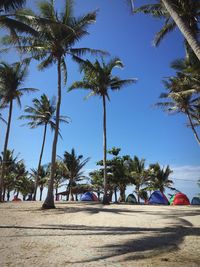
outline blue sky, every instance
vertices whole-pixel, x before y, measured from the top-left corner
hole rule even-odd
[[[108,148],[120,146],[122,155],[127,154],[146,159],[146,164],[158,162],[163,166],[169,165],[175,172],[171,175],[176,187],[186,193],[190,198],[199,192],[196,182],[200,177],[200,149],[190,129],[186,127],[186,118],[181,115],[168,115],[161,110],[152,106],[159,100],[160,93],[164,91],[162,80],[175,72],[169,66],[173,60],[184,56],[183,38],[178,30],[171,34],[156,48],[151,45],[155,33],[161,28],[162,22],[141,14],[132,15],[126,0],[75,0],[75,14],[80,15],[98,9],[97,22],[89,27],[90,35],[86,36],[77,46],[94,48],[108,51],[112,57],[117,56],[121,58],[125,66],[123,70],[118,70],[114,72],[122,78],[137,78],[138,82],[118,92],[110,92],[111,101],[107,106],[107,128]],[[77,65],[67,57],[68,73],[68,85],[62,89],[62,102],[61,113],[70,117],[72,122],[67,125],[61,125],[61,132],[64,139],[58,142],[57,154],[62,156],[65,150],[70,150],[73,146],[77,153],[91,158],[87,166],[87,171],[96,168],[96,162],[103,158],[102,102],[97,96],[87,100],[83,99],[87,92],[82,91],[75,91],[67,94],[67,87],[73,82],[81,78]],[[24,105],[31,105],[32,98],[39,97],[44,92],[50,97],[57,94],[57,85],[56,66],[41,72],[37,71],[37,62],[32,62],[25,86],[39,88],[40,92],[23,97],[21,111],[15,104],[9,144],[9,148],[15,150],[15,154],[19,154],[19,158],[23,158],[28,168],[36,168],[41,147],[43,128],[33,130],[19,126],[25,123],[17,119],[23,112]],[[42,163],[50,162],[53,135],[49,130]],[[17,60],[16,54],[12,53],[1,56],[1,60],[6,60],[10,62]],[[6,127],[2,125],[0,134],[1,146],[2,151]],[[27,5],[35,8],[36,1],[28,0]],[[59,3],[58,8],[62,8],[63,1],[54,1]],[[147,3],[147,0],[138,1],[141,5]],[[5,119],[8,112],[3,112]]]

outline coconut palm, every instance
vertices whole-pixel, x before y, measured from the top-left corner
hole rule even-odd
[[[30,174],[34,181],[34,185],[36,184],[36,179],[37,181],[37,182],[40,192],[39,201],[43,200],[42,199],[42,196],[44,188],[47,184],[47,183],[49,176],[48,166],[44,165],[41,165],[38,172],[38,169],[31,169],[31,173]],[[35,191],[35,186],[34,187],[34,189],[33,194]],[[33,199],[33,198],[34,197],[30,198]]]
[[[37,90],[33,88],[23,88],[21,87],[23,84],[27,75],[28,66],[28,62],[17,63],[9,64],[1,61],[0,66],[0,92],[1,106],[8,105],[9,107],[9,111],[7,125],[6,135],[5,137],[3,161],[1,173],[0,178],[0,201],[2,201],[2,195],[5,166],[4,161],[5,163],[6,157],[6,153],[8,145],[10,129],[12,116],[13,106],[14,101],[16,100],[19,106],[21,107],[21,102],[20,98],[24,95],[22,94],[35,91]]]
[[[198,22],[199,20],[199,2],[194,0],[176,0],[172,1],[168,0],[158,0],[153,4],[147,4],[141,7],[134,10],[134,12],[142,12],[146,14],[150,14],[156,18],[164,19],[165,21],[163,28],[157,33],[153,44],[158,45],[161,41],[168,33],[172,31],[177,27],[178,27],[184,36],[184,37],[187,42],[186,46],[190,46],[200,61],[200,46],[198,42],[199,34]]]
[[[131,163],[131,172],[132,182],[135,186],[135,191],[137,195],[138,199],[137,199],[139,204],[140,202],[140,200],[141,186],[145,184],[147,179],[146,178],[145,163],[145,159],[141,159],[141,160],[136,156],[135,155]]]
[[[170,179],[169,178],[170,174],[173,172],[170,168],[169,166],[161,168],[159,164],[157,163],[155,164],[150,164],[149,167],[148,171],[149,175],[149,183],[148,187],[152,189],[150,190],[159,190],[162,192],[166,191],[165,190],[165,188],[171,188],[171,186],[173,183],[174,182]]]
[[[51,167],[51,175],[48,189],[47,198],[43,204],[43,208],[55,208],[54,202],[53,191],[55,168],[57,143],[58,137],[59,123],[61,100],[61,87],[62,73],[63,73],[65,83],[67,78],[67,67],[65,61],[65,56],[71,56],[73,60],[80,61],[80,56],[88,52],[96,54],[101,51],[85,48],[75,48],[75,46],[84,36],[88,35],[87,27],[96,21],[96,12],[89,13],[80,17],[74,17],[73,8],[74,5],[72,0],[65,0],[65,5],[60,15],[55,8],[53,0],[39,2],[39,16],[29,11],[23,11],[23,14],[26,14],[26,23],[30,23],[38,33],[37,38],[28,36],[28,38],[24,37],[19,38],[20,42],[20,48],[23,53],[31,53],[31,56],[37,60],[41,61],[38,68],[41,70],[51,66],[51,65],[56,64],[58,77],[57,99],[56,110],[56,123],[52,148]],[[6,43],[9,43],[8,39]]]
[[[29,192],[30,190],[29,185],[28,170],[27,172],[26,167],[23,160],[19,160],[15,165],[15,171],[14,169],[15,178],[15,191],[17,196],[17,198],[19,193],[22,193],[23,197],[23,200],[25,200],[25,198]]]
[[[107,165],[106,161],[107,157],[107,152],[106,119],[106,99],[110,100],[108,92],[110,88],[112,91],[119,90],[124,86],[131,84],[137,80],[135,79],[130,79],[122,80],[117,76],[113,76],[112,72],[114,68],[118,67],[122,68],[124,63],[118,58],[112,58],[107,64],[102,58],[102,63],[97,60],[93,63],[88,60],[85,62],[80,64],[81,68],[81,72],[83,71],[84,75],[83,80],[75,82],[70,86],[69,91],[79,88],[84,89],[90,90],[91,92],[88,96],[99,96],[102,98],[103,110],[103,138],[104,142],[103,147],[104,177],[104,192],[103,203],[108,204],[109,202],[107,198]]]
[[[10,192],[14,189],[15,183],[15,172],[17,161],[17,157],[14,157],[14,150],[11,151],[7,149],[6,154],[5,167],[4,165],[5,171],[4,184],[2,200],[4,201],[5,199],[5,195],[7,191],[7,201],[9,201],[10,197]],[[0,169],[2,169],[3,159],[3,151],[2,154],[0,157]]]
[[[169,77],[168,80],[164,80],[164,85],[166,89],[170,93],[162,93],[159,98],[165,99],[165,101],[157,103],[156,106],[163,108],[164,110],[165,111],[171,114],[182,113],[186,115],[188,119],[189,123],[189,125],[191,128],[198,143],[200,144],[200,139],[196,130],[195,127],[197,124],[192,120],[196,118],[198,121],[199,99],[200,101],[199,95],[198,95],[194,97],[193,93],[196,89],[196,85],[193,86],[192,82],[191,84],[191,79],[186,79],[184,73],[178,72],[176,76],[174,77]],[[198,124],[199,126],[199,121]]]
[[[24,115],[20,116],[20,119],[26,119],[31,121],[26,124],[32,129],[33,129],[39,126],[44,126],[44,128],[42,144],[41,150],[39,158],[38,167],[37,169],[39,174],[39,172],[41,165],[44,148],[45,145],[46,135],[48,125],[50,125],[52,131],[53,130],[54,130],[56,125],[55,118],[56,106],[56,102],[55,98],[50,99],[44,94],[43,94],[40,99],[35,98],[32,102],[33,102],[33,107],[29,106],[26,107],[24,111],[29,115]],[[36,177],[35,184],[35,189],[34,191],[33,200],[36,200],[36,196],[38,184],[39,176],[38,174],[38,180]],[[68,122],[67,117],[60,116],[60,121],[63,122]]]
[[[88,162],[90,158],[89,157],[83,160],[83,155],[76,155],[75,149],[73,147],[70,153],[66,151],[64,153],[63,163],[66,174],[65,175],[66,178],[69,179],[68,187],[70,192],[70,200],[73,201],[74,199],[72,192],[72,187],[76,185],[77,182],[87,178],[84,174],[83,168]]]

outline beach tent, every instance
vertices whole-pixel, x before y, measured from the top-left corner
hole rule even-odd
[[[190,205],[190,202],[187,196],[184,194],[180,192],[176,194],[175,194],[173,202],[172,201],[171,205]]]
[[[157,204],[168,205],[169,203],[169,202],[166,196],[162,192],[157,190],[158,191],[154,191],[151,195],[148,201],[148,204]]]
[[[129,194],[126,199],[126,202],[132,204],[136,204],[137,203],[136,196],[135,198],[134,194]]]
[[[96,195],[94,193],[90,192],[88,192],[84,193],[81,197],[81,201],[98,201],[98,199]]]
[[[172,205],[175,197],[175,195],[172,195],[169,201],[170,205]]]
[[[193,197],[192,201],[191,202],[192,205],[200,205],[200,197]]]
[[[11,200],[14,201],[21,201],[21,199],[16,196],[13,196],[15,197]]]

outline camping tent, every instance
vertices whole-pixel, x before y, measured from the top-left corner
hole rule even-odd
[[[175,195],[172,195],[169,201],[170,205],[172,205],[175,197]]]
[[[192,205],[200,205],[200,197],[193,197],[192,201],[191,202]]]
[[[129,194],[126,199],[126,202],[132,204],[136,204],[137,203],[136,196],[135,198],[134,194]]]
[[[175,194],[173,202],[172,201],[171,205],[190,205],[190,202],[187,196],[184,194],[180,192],[176,194]]]
[[[168,205],[169,203],[167,197],[162,192],[157,190],[158,191],[154,191],[151,195],[148,201],[148,204],[159,204]]]
[[[81,197],[81,201],[98,201],[98,199],[96,195],[94,193],[90,192],[88,192],[84,193]]]

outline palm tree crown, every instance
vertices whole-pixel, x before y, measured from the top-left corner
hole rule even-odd
[[[175,22],[166,9],[165,6],[161,0],[157,0],[155,4],[148,4],[144,5],[139,8],[135,9],[134,12],[142,12],[145,14],[149,14],[156,18],[159,18],[164,19],[164,25],[161,29],[156,35],[154,41],[155,46],[159,45],[163,38],[165,38],[167,34],[174,30],[177,26]],[[194,36],[198,39],[199,32],[198,25],[198,20],[200,15],[199,13],[199,9],[200,7],[198,1],[192,0],[173,0],[172,4],[175,11],[176,10],[180,17],[185,21],[186,21]]]

